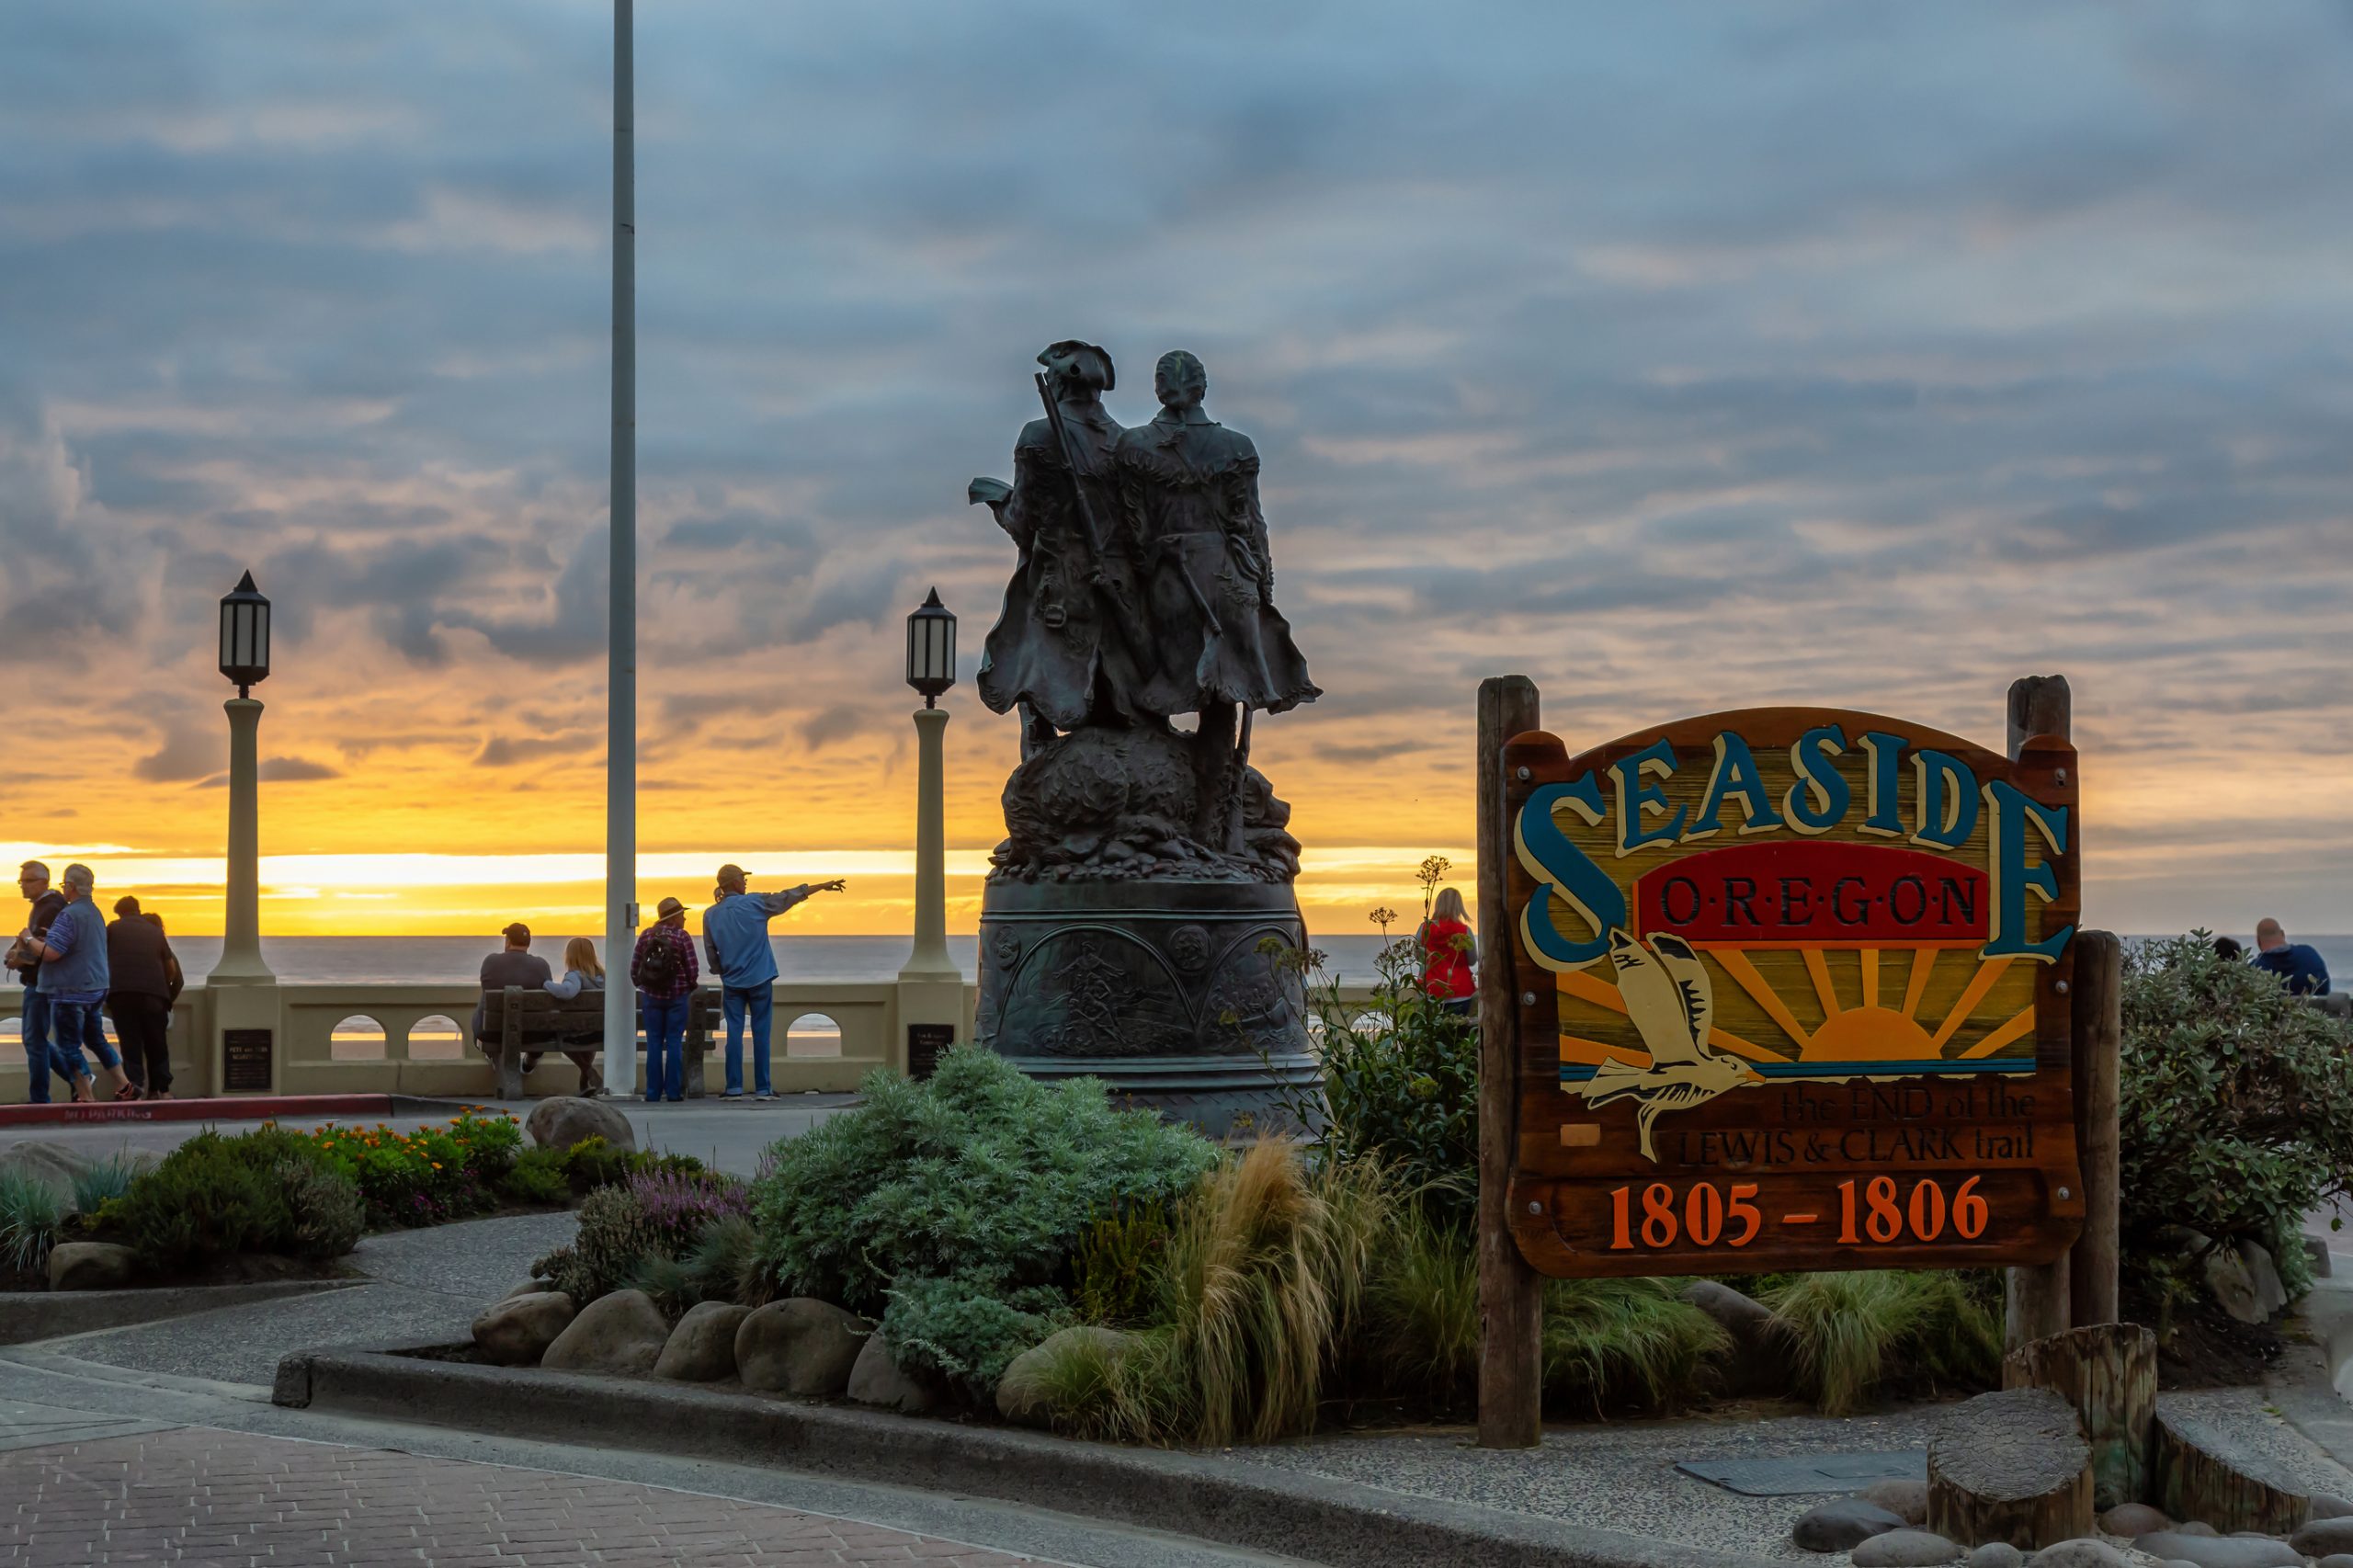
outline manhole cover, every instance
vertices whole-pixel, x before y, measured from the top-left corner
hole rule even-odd
[[[1926,1456],[1921,1450],[1816,1455],[1798,1458],[1680,1462],[1677,1467],[1690,1475],[1743,1494],[1761,1496],[1852,1492],[1881,1480],[1926,1480]]]

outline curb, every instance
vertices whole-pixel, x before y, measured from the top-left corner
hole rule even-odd
[[[1768,1568],[1764,1560],[1650,1540],[1635,1535],[1291,1472],[1257,1471],[1195,1453],[1109,1447],[1029,1433],[630,1379],[426,1360],[375,1350],[297,1351],[279,1362],[272,1403],[596,1447],[632,1449],[883,1484],[974,1495],[1348,1568]]]
[[[0,1107],[0,1131],[17,1127],[92,1123],[263,1119],[307,1117],[391,1115],[396,1111],[396,1099],[408,1098],[386,1094],[347,1094],[342,1095],[229,1096],[179,1100],[104,1102],[79,1104],[19,1105]],[[413,1101],[418,1105],[439,1105],[440,1101]]]
[[[285,1297],[344,1289],[369,1282],[364,1279],[332,1278],[258,1281],[216,1286],[169,1286],[112,1290],[0,1292],[0,1345],[18,1345],[139,1324]]]

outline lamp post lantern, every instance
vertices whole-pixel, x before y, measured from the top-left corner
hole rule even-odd
[[[906,683],[925,697],[926,709],[935,709],[937,698],[953,687],[955,676],[956,617],[943,606],[935,586],[930,591],[926,603],[907,617],[906,649]]]
[[[259,592],[248,570],[233,591],[220,601],[219,669],[239,690],[224,706],[230,723],[229,801],[222,950],[208,984],[271,983],[275,979],[261,957],[258,934],[257,734],[263,703],[249,697],[251,687],[267,677],[270,667],[270,601]]]
[[[902,982],[951,983],[961,1000],[962,976],[948,951],[945,936],[944,859],[944,728],[950,715],[936,703],[954,684],[956,617],[942,605],[935,586],[924,604],[907,617],[905,679],[925,699],[925,707],[912,714],[918,731],[917,811],[915,855],[914,948],[901,973]]]

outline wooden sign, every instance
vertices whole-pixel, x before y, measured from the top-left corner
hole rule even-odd
[[[2070,1076],[2070,1001],[2080,837],[2076,756],[2063,739],[2031,737],[2017,760],[1920,725],[1859,712],[1763,708],[1681,721],[1572,756],[1553,735],[1524,733],[1504,747],[1504,820],[1513,835],[1506,893],[1514,946],[1519,1116],[1507,1214],[1519,1248],[1534,1267],[1561,1277],[2047,1263],[2069,1246],[2083,1221]]]

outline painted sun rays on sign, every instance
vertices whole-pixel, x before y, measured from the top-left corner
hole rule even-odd
[[[1759,949],[1701,941],[1694,947],[1754,1005],[1756,1015],[1738,1029],[1715,1022],[1705,1036],[1709,1046],[1748,1062],[1765,1078],[1843,1078],[1858,1075],[2034,1071],[2035,1009],[2030,1000],[1972,1040],[1962,1036],[2013,965],[2009,957],[1984,958],[1956,944],[1904,948],[1809,946],[1776,949],[1778,981],[1758,968]],[[1616,984],[1587,970],[1559,973],[1561,1076],[1569,1083],[1589,1079],[1606,1061],[1647,1068],[1649,1053],[1620,1040],[1631,1037],[1626,1006]],[[1949,1003],[1931,1004],[1931,982],[1956,968],[1943,959],[1948,948],[1975,968]],[[1800,1015],[1819,1011],[1821,1021],[1810,1024]]]

